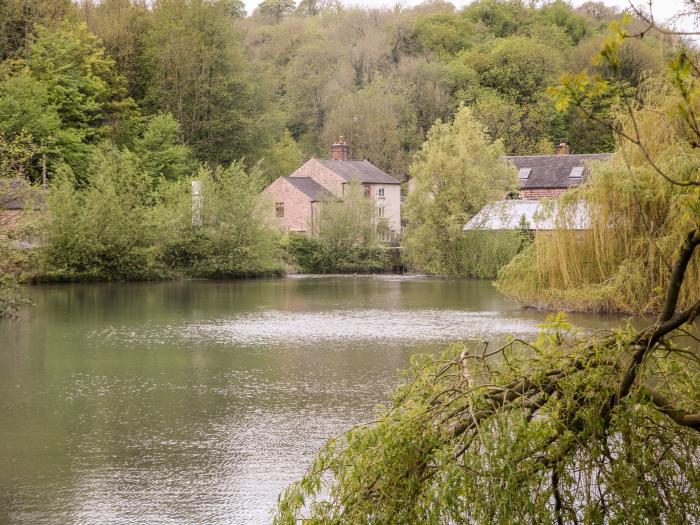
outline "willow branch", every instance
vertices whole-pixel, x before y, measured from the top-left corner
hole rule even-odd
[[[685,411],[674,406],[671,401],[662,394],[649,387],[640,387],[640,391],[663,413],[679,425],[693,429],[700,432],[700,412],[692,413]]]

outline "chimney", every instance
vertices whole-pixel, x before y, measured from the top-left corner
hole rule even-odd
[[[556,150],[556,155],[566,155],[570,154],[570,149],[568,145],[565,141],[562,141],[557,145]]]
[[[341,135],[336,143],[333,144],[331,149],[332,155],[332,160],[340,160],[347,161],[349,148],[343,136]]]

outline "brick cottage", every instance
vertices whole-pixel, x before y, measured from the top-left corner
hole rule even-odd
[[[332,198],[343,198],[347,184],[356,180],[364,186],[365,196],[375,201],[378,217],[386,219],[390,229],[394,235],[400,233],[401,223],[401,195],[400,182],[366,160],[349,160],[349,147],[341,135],[337,143],[332,145],[332,159],[311,159],[289,176],[276,179],[265,191],[274,203],[275,215],[281,227],[288,231],[303,233],[312,233],[322,202]]]

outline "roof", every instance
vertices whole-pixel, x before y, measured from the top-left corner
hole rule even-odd
[[[555,217],[557,204],[550,202],[534,200],[502,200],[485,206],[463,227],[463,231],[476,230],[516,230],[522,228],[522,218],[524,217],[530,230],[552,230],[564,227]],[[565,229],[579,230],[590,229],[590,220],[586,209],[579,204],[573,212],[572,224],[566,226]]]
[[[541,188],[566,188],[579,185],[588,175],[588,163],[592,161],[608,161],[612,155],[608,153],[603,154],[580,154],[524,156],[506,156],[505,159],[511,162],[520,170],[530,169],[529,173],[526,178],[519,178],[520,189]],[[572,170],[577,167],[583,167],[580,177],[572,177]]]
[[[364,183],[377,184],[400,184],[400,182],[385,172],[375,166],[370,162],[366,160],[350,160],[346,161],[342,160],[317,159],[322,165],[333,172],[347,182],[354,180]]]
[[[314,201],[321,200],[332,197],[332,195],[322,186],[315,181],[308,177],[281,177],[286,181]]]
[[[17,179],[0,179],[0,209],[7,210],[22,210],[26,208],[35,208],[39,206],[43,203],[42,195],[26,181]]]

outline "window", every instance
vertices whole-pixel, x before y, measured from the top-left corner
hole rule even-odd
[[[384,187],[380,187],[379,189],[378,187],[378,197],[384,198],[382,197],[386,196],[384,194]]]
[[[583,174],[584,168],[583,166],[578,166],[571,169],[570,178],[581,178]]]
[[[364,196],[368,198],[369,196],[370,198],[370,189],[369,185],[365,185],[364,188]]]
[[[384,216],[385,210],[384,206],[379,206],[378,209],[378,216],[381,218],[385,217]]]
[[[275,205],[276,216],[279,217],[284,217],[284,203],[282,202],[277,202]]]
[[[518,178],[522,180],[523,179],[528,179],[531,171],[531,168],[521,168],[519,171]]]

